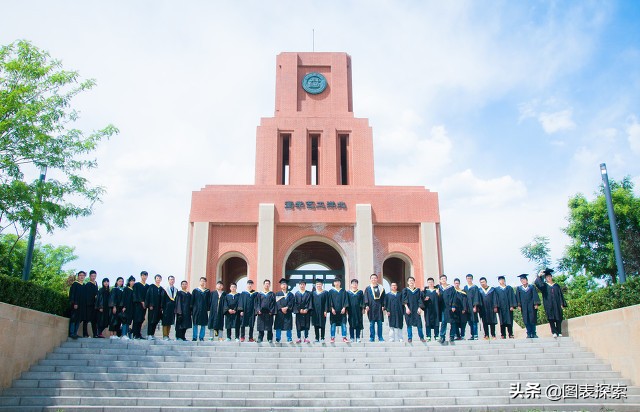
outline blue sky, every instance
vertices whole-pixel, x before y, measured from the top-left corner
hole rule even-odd
[[[440,193],[445,273],[453,275],[472,273],[489,277],[506,274],[513,284],[516,275],[533,269],[518,251],[537,234],[550,237],[553,257],[559,258],[568,240],[559,229],[565,224],[568,198],[579,191],[591,196],[600,182],[599,163],[606,162],[612,179],[630,175],[640,185],[640,6],[637,2],[382,1],[328,2],[283,1],[277,2],[161,2],[27,1],[5,2],[0,20],[0,44],[26,38],[86,77],[96,78],[99,86],[78,98],[75,104],[81,111],[80,127],[89,130],[113,122],[122,133],[100,147],[97,156],[101,167],[88,176],[109,191],[93,216],[72,222],[68,229],[44,236],[44,241],[75,246],[80,259],[73,265],[115,277],[141,271],[183,277],[190,194],[206,184],[252,184],[254,175],[255,129],[261,118],[274,115],[275,56],[282,51],[310,51],[315,28],[315,51],[343,51],[352,55],[355,116],[368,118],[373,128],[377,184],[422,185]]]

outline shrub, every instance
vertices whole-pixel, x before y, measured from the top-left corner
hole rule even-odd
[[[0,302],[6,303],[56,315],[68,317],[69,300],[66,294],[52,290],[29,281],[26,282],[17,278],[0,275]]]

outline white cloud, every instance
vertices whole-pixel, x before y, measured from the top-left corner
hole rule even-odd
[[[539,114],[538,119],[546,133],[549,134],[555,133],[561,131],[574,129],[576,125],[575,124],[572,119],[572,109],[567,109],[561,111],[550,113],[543,112]]]
[[[470,207],[484,206],[493,207],[503,207],[526,198],[527,192],[525,184],[507,175],[495,178],[485,179],[478,178],[469,168],[442,180],[439,189],[442,194],[442,198],[459,204],[463,204]]]
[[[633,152],[640,155],[640,124],[635,116],[630,117],[630,123],[626,129],[628,137],[629,144]]]

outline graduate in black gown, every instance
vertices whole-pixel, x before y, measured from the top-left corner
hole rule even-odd
[[[435,287],[435,280],[431,277],[427,279],[427,285],[422,292],[422,296],[424,308],[424,316],[426,332],[426,340],[431,342],[432,330],[434,339],[437,339],[439,335],[439,321],[440,317],[439,300],[439,289]]]
[[[86,277],[86,272],[80,271],[76,274],[76,279],[71,286],[69,292],[70,316],[69,333],[69,337],[73,339],[78,339],[78,330],[80,323],[86,316],[85,314],[86,310],[86,296],[84,292],[84,281]]]
[[[519,277],[522,284],[515,289],[516,299],[516,304],[521,311],[523,320],[527,333],[527,338],[538,338],[536,333],[537,311],[540,304],[540,299],[537,291],[535,287],[528,284],[528,274],[521,274]]]
[[[110,290],[109,305],[110,321],[109,325],[110,339],[116,339],[122,335],[121,330],[121,324],[122,320],[121,316],[123,297],[123,291],[124,279],[121,277],[117,277],[115,286]]]
[[[191,301],[192,296],[188,289],[188,282],[184,279],[181,283],[181,290],[177,292],[175,302],[176,328],[176,340],[182,341],[186,341],[186,337],[185,337],[187,329],[192,328]]]
[[[102,281],[102,285],[98,292],[96,302],[95,304],[98,315],[96,321],[98,330],[97,331],[97,338],[104,338],[103,333],[104,329],[109,327],[109,306],[110,286],[110,282],[108,278],[104,278]]]
[[[161,303],[162,309],[162,322],[163,340],[169,340],[171,326],[175,324],[175,300],[178,291],[175,285],[175,277],[171,275],[167,277],[169,285],[165,290]]]
[[[85,312],[86,318],[83,323],[83,337],[87,338],[90,336],[88,330],[88,323],[92,324],[91,325],[92,338],[97,338],[98,332],[98,327],[97,323],[98,315],[98,311],[96,308],[96,303],[99,287],[97,283],[97,273],[94,269],[89,272],[89,280],[84,285],[85,300],[86,308]]]
[[[311,312],[313,307],[312,302],[312,293],[306,290],[306,282],[303,278],[298,285],[299,289],[294,296],[294,308],[296,327],[297,339],[296,343],[301,343],[304,336],[304,343],[310,343],[309,338],[308,340],[310,325],[310,320]]]
[[[227,335],[226,341],[231,341],[231,331],[234,330],[234,337],[236,342],[239,342],[240,328],[242,319],[240,315],[243,309],[241,300],[241,294],[237,292],[237,284],[234,282],[230,282],[230,291],[225,296],[223,302],[223,311],[225,319],[225,324]]]
[[[224,285],[222,281],[218,281],[216,284],[216,289],[211,291],[208,322],[209,336],[209,340],[213,340],[216,336],[220,342],[224,340],[223,332],[224,328],[224,319],[223,308],[224,296],[227,294],[224,291]]]
[[[497,318],[498,306],[497,299],[494,288],[489,286],[485,277],[480,277],[480,295],[482,299],[482,309],[480,315],[483,324],[484,334],[484,340],[496,339],[495,326],[497,323]]]
[[[349,304],[346,292],[341,286],[341,278],[336,277],[333,282],[334,287],[328,293],[328,310],[329,308],[331,343],[335,342],[335,334],[337,325],[341,326],[343,342],[348,342],[347,335],[347,309]]]
[[[258,297],[258,293],[253,289],[254,283],[250,278],[247,282],[247,290],[243,291],[241,295],[242,301],[241,326],[240,341],[245,342],[245,331],[248,326],[249,329],[249,342],[254,342],[254,329],[256,321],[256,304]]]
[[[402,301],[402,295],[398,290],[398,286],[396,282],[392,282],[390,285],[391,291],[385,294],[385,298],[384,307],[387,314],[390,331],[390,341],[392,342],[397,341],[402,342],[402,332],[404,311],[404,307]]]
[[[268,342],[272,344],[273,336],[273,322],[276,311],[277,311],[276,307],[275,294],[270,290],[271,286],[271,281],[266,278],[263,282],[263,290],[259,292],[256,309],[257,319],[257,329],[259,334],[257,342],[260,343],[263,341],[265,333],[266,332]]]
[[[140,272],[141,282],[136,282],[133,288],[133,300],[134,304],[133,313],[133,322],[132,333],[134,339],[142,339],[141,331],[142,325],[145,320],[146,310],[145,302],[147,290],[149,286],[146,282],[149,274],[145,271]]]
[[[562,331],[561,327],[563,318],[563,308],[566,308],[567,306],[563,293],[559,285],[554,282],[552,273],[555,272],[551,269],[545,269],[539,273],[539,277],[535,281],[535,286],[541,291],[544,306],[547,318],[548,319],[553,337],[562,337]]]
[[[287,342],[292,342],[293,316],[293,312],[295,301],[294,295],[288,290],[288,283],[286,279],[282,278],[279,282],[280,290],[275,294],[276,306],[276,312],[274,324],[276,342],[281,342],[281,334],[283,330],[286,331]]]
[[[130,276],[126,282],[126,287],[123,288],[120,302],[118,305],[118,310],[120,310],[121,332],[121,336],[123,340],[128,340],[133,336],[130,328],[133,320],[135,308],[135,304],[133,300],[133,289],[136,281],[134,276]]]
[[[416,327],[418,332],[419,338],[421,342],[425,342],[422,324],[422,314],[424,307],[421,290],[415,287],[415,277],[408,277],[407,282],[408,286],[402,291],[402,298],[405,314],[405,320],[407,327],[407,341],[412,342],[413,335],[412,332],[413,327]]]
[[[473,274],[466,274],[466,280],[467,284],[463,287],[467,297],[467,308],[468,312],[467,321],[469,325],[471,337],[468,340],[478,340],[478,328],[479,316],[482,304],[479,287],[473,284]]]
[[[468,319],[469,308],[468,301],[466,294],[464,290],[460,288],[460,279],[456,278],[454,280],[454,287],[456,291],[455,306],[460,309],[455,311],[454,316],[457,316],[456,321],[456,340],[461,340],[465,338],[466,326]]]
[[[348,317],[350,340],[357,342],[361,342],[361,332],[364,328],[363,322],[364,306],[364,295],[362,291],[358,289],[358,279],[351,279],[350,289],[347,293],[349,306],[348,307]]]
[[[192,290],[192,316],[193,326],[192,341],[198,341],[196,340],[204,341],[205,331],[209,321],[208,311],[210,306],[210,292],[208,288],[206,288],[206,277],[200,277],[199,282],[199,287]]]
[[[501,338],[505,339],[508,332],[508,336],[511,340],[514,338],[513,331],[513,312],[516,307],[516,301],[515,294],[512,287],[510,285],[506,285],[504,276],[498,276],[499,285],[495,289],[495,291],[498,303],[498,311],[500,322],[500,328]]]
[[[447,275],[441,275],[440,278],[439,293],[439,307],[441,312],[440,325],[440,343],[444,343],[446,337],[447,325],[448,323],[450,326],[449,338],[451,342],[455,339],[458,327],[457,324],[461,310],[461,308],[457,301],[458,293],[453,285],[447,283]]]
[[[160,286],[162,279],[161,275],[157,274],[154,278],[154,284],[150,285],[147,290],[147,294],[145,300],[145,305],[148,309],[147,340],[154,340],[157,327],[162,318],[162,300],[165,293],[164,288]]]
[[[385,290],[378,282],[379,279],[377,274],[370,274],[370,285],[364,290],[364,297],[365,313],[366,311],[370,323],[369,336],[369,341],[374,342],[376,334],[376,325],[377,327],[378,342],[384,342],[382,327],[382,323],[384,322],[384,313],[383,313],[385,297]]]
[[[311,318],[314,329],[315,342],[324,342],[325,337],[326,321],[328,310],[328,293],[323,288],[323,283],[322,279],[316,279],[314,283],[315,285],[315,289],[312,293],[312,304],[313,308],[311,314]]]

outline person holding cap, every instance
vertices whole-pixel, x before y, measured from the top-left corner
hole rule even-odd
[[[536,331],[537,310],[540,304],[540,299],[536,290],[536,289],[528,284],[528,274],[522,274],[518,276],[520,277],[521,285],[517,287],[515,292],[516,296],[516,302],[518,307],[521,311],[523,320],[527,331],[527,338],[538,338]]]
[[[547,268],[547,269],[540,271],[538,278],[535,281],[535,285],[540,291],[542,295],[544,308],[548,319],[553,337],[562,337],[561,325],[563,318],[563,308],[567,308],[567,304],[559,285],[554,282],[552,273],[555,271]]]

